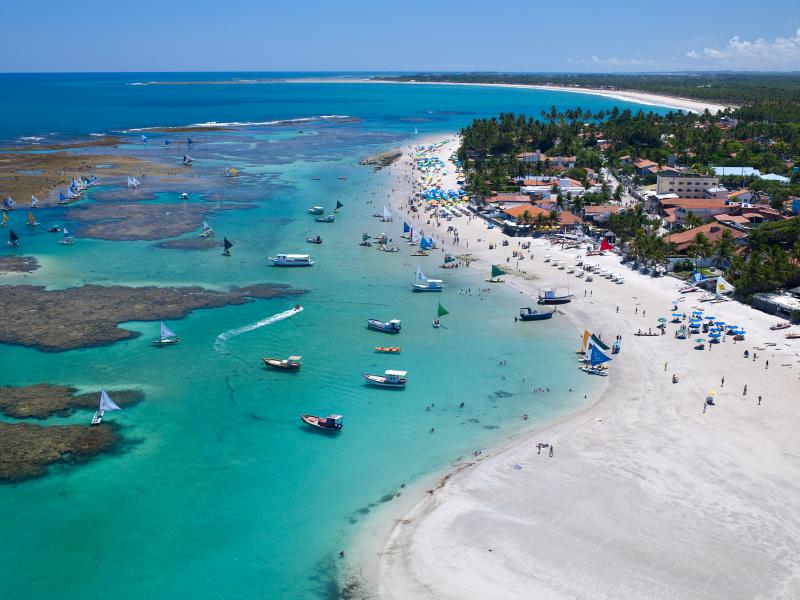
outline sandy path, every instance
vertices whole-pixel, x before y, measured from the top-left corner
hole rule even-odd
[[[632,272],[613,255],[589,259],[626,276],[624,286],[599,278],[590,284],[542,262],[545,253],[571,262],[579,251],[562,251],[539,240],[532,245],[534,259],[519,264],[527,274],[507,278],[507,285],[534,296],[541,285],[570,286],[577,298],[555,318],[568,318],[576,323],[576,349],[583,326],[602,334],[605,341],[623,334],[622,351],[613,362],[601,397],[588,399],[585,411],[487,456],[475,466],[457,473],[435,494],[421,494],[418,505],[396,524],[379,559],[379,592],[383,598],[665,598],[800,598],[800,512],[796,508],[800,490],[800,359],[800,344],[768,329],[775,319],[738,303],[701,304],[690,294],[678,305],[683,313],[696,306],[748,329],[748,341],[735,343],[729,338],[709,351],[694,351],[692,342],[673,339],[674,325],[669,325],[665,337],[633,337],[636,329],[654,327],[658,316],[668,316],[679,285],[671,278],[654,279]],[[471,252],[481,260],[474,266],[488,273],[490,263],[503,263],[517,244],[489,251],[487,241],[503,239],[499,230],[489,231],[481,220],[462,217],[444,225],[458,226],[462,246],[446,249],[452,253]],[[397,199],[403,201],[406,161],[395,165]],[[539,440],[554,443],[555,457],[536,454]],[[703,398],[714,388],[718,404],[703,415]],[[437,153],[444,159],[452,152],[455,142]],[[757,360],[742,358],[745,349],[758,354]],[[681,378],[677,385],[670,382],[673,372]]]

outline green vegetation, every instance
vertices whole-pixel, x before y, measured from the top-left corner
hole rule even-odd
[[[736,287],[736,295],[742,299],[748,300],[755,293],[774,290],[780,288],[790,288],[800,285],[800,219],[796,219],[767,223],[752,232],[749,238],[749,248],[746,257],[733,257],[730,270],[732,282]]]

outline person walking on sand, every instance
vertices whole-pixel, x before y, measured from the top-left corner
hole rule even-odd
[[[724,375],[721,379],[721,386],[719,387],[724,387],[725,378]]]
[[[762,401],[762,397],[760,394],[758,397],[758,405],[760,406]]]
[[[746,396],[748,387],[745,383],[743,390],[743,396]]]
[[[769,360],[766,360],[765,365],[765,369],[768,369],[769,364]]]
[[[554,454],[554,448],[553,444],[550,444],[549,453],[549,457],[551,457],[552,458]]]

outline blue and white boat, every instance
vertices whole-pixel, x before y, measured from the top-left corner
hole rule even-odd
[[[410,284],[413,292],[441,292],[443,289],[443,281],[436,279],[428,279],[422,271],[420,266],[417,266],[415,278],[415,281]]]
[[[589,374],[604,376],[608,376],[607,368],[602,364],[611,360],[611,358],[606,349],[602,348],[597,344],[590,342],[587,347],[585,358],[587,364],[580,369]]]
[[[519,320],[524,321],[531,321],[544,320],[552,318],[554,311],[540,311],[533,309],[529,307],[519,308]]]
[[[103,389],[101,392],[101,396],[98,410],[94,414],[91,421],[91,425],[98,425],[102,422],[105,412],[120,410],[122,408],[115,404],[106,391]]]
[[[395,334],[401,332],[401,321],[397,319],[393,319],[387,322],[384,322],[377,319],[367,319],[368,328],[383,332]]]
[[[538,304],[563,304],[568,303],[573,299],[573,294],[568,291],[560,293],[550,288],[543,288],[540,292],[538,299]]]
[[[407,371],[391,370],[386,370],[384,376],[364,373],[363,376],[367,383],[373,385],[387,387],[404,387],[407,382]]]
[[[333,223],[335,219],[335,215],[331,214],[323,217],[318,217],[314,220],[317,222],[324,223]]]
[[[70,245],[74,244],[74,236],[64,227],[62,231],[62,238],[59,242],[59,244],[66,245]]]
[[[289,267],[301,267],[312,266],[314,263],[309,254],[285,254],[278,254],[274,257],[267,258],[272,262],[274,266]]]

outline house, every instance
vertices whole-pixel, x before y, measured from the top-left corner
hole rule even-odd
[[[720,186],[708,188],[705,192],[704,196],[705,198],[728,199],[729,197],[728,190],[724,187]]]
[[[609,205],[599,205],[585,206],[583,210],[585,220],[599,223],[607,221],[612,214],[617,214],[625,210],[625,207],[618,205]]]
[[[628,164],[632,161],[632,157],[630,155],[620,156],[619,159],[620,163],[624,165],[624,164]]]
[[[498,194],[494,196],[486,198],[487,203],[488,202],[499,204],[520,204],[518,203],[530,204],[530,196],[523,194]]]
[[[502,212],[508,219],[516,221],[522,221],[524,213],[527,213],[529,222],[533,222],[539,215],[549,218],[551,211],[529,204],[525,205],[515,205],[517,206],[503,208]]]
[[[550,197],[553,187],[557,187],[559,192],[563,195],[571,194],[572,196],[581,195],[586,191],[580,182],[570,178],[541,177],[535,178],[524,179],[520,188],[521,193],[530,195],[532,197],[542,199]]]
[[[675,250],[679,253],[685,253],[694,242],[698,234],[702,234],[712,243],[717,242],[722,236],[724,231],[729,231],[734,240],[734,244],[743,244],[747,234],[740,230],[721,223],[713,222],[691,229],[678,233],[668,234],[668,242],[675,244]]]
[[[679,196],[685,198],[704,198],[707,190],[711,188],[719,187],[719,181],[718,177],[693,173],[660,173],[657,178],[656,191],[657,194],[675,193]]]
[[[556,156],[550,157],[538,151],[521,153],[517,155],[518,160],[525,163],[548,163],[550,167],[571,168],[575,166],[576,158],[575,156]]]
[[[728,192],[728,199],[732,201],[740,202],[749,202],[754,198],[754,194],[747,189],[741,189],[734,192]]]
[[[667,215],[674,215],[674,226],[678,227],[683,225],[691,214],[705,221],[712,220],[715,215],[731,212],[734,208],[738,208],[738,204],[731,204],[727,201],[722,199],[669,198],[660,200],[660,206],[662,214]],[[667,209],[674,209],[673,213],[666,213]]]
[[[745,229],[748,228],[751,223],[744,215],[720,214],[714,216],[714,220],[719,223],[733,227]]]
[[[653,168],[658,168],[658,164],[652,161],[646,159],[642,159],[633,163],[639,175],[647,175],[651,173]]]

